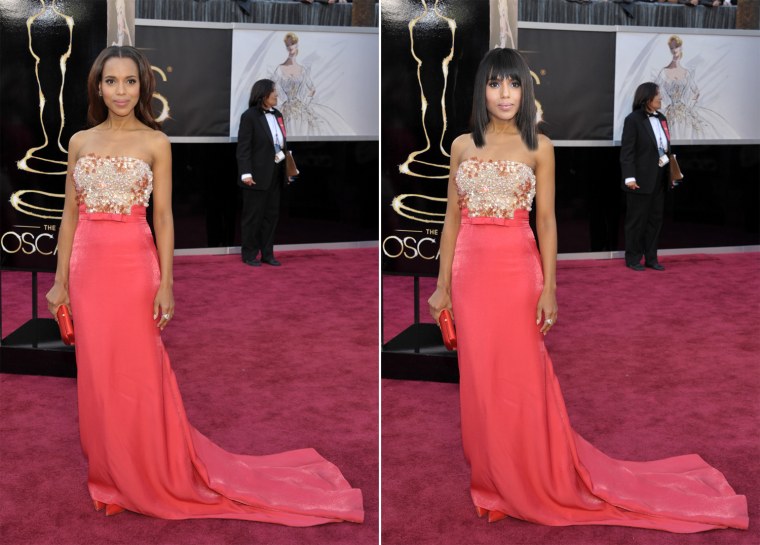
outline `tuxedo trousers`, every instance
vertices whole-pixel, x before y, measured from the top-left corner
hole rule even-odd
[[[273,258],[274,235],[280,213],[280,205],[284,175],[284,160],[275,166],[272,179],[268,188],[264,190],[250,189],[242,189],[243,201],[241,219],[241,233],[242,257],[243,261],[255,259],[261,251],[261,260],[268,260]]]
[[[627,265],[639,264],[643,255],[646,265],[655,265],[658,261],[657,252],[664,213],[664,201],[668,170],[667,166],[659,169],[658,178],[653,191],[649,194],[634,192],[626,192],[626,196],[625,243],[625,259]]]

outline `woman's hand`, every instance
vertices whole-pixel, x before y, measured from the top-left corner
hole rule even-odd
[[[46,299],[48,304],[48,309],[57,322],[57,313],[58,309],[61,305],[65,305],[71,313],[70,306],[70,302],[67,287],[60,282],[55,282],[46,295]]]
[[[153,318],[154,320],[159,319],[157,326],[161,330],[163,330],[172,318],[174,314],[175,305],[172,288],[168,286],[160,286],[154,300],[154,309]]]
[[[438,287],[428,300],[429,310],[436,323],[438,323],[440,313],[445,309],[449,309],[453,317],[451,297],[448,291]]]
[[[544,290],[539,298],[537,306],[536,323],[537,325],[541,324],[543,314],[543,323],[540,330],[542,334],[546,335],[552,326],[556,324],[558,313],[558,307],[555,293],[552,291],[548,291]]]

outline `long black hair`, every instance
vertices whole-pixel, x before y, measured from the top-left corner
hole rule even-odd
[[[275,82],[269,79],[262,79],[255,82],[252,87],[248,105],[249,107],[256,107],[261,108],[264,99],[272,93],[275,89]]]
[[[659,90],[658,85],[652,82],[645,82],[638,86],[635,92],[632,107],[632,111],[640,109],[645,109],[647,105],[657,94]]]
[[[486,87],[489,81],[506,79],[510,79],[520,84],[522,91],[521,101],[515,120],[523,141],[529,149],[535,150],[538,144],[537,129],[537,113],[534,94],[533,79],[526,61],[516,50],[507,48],[495,48],[488,52],[481,61],[475,77],[471,123],[471,130],[474,143],[479,148],[485,145],[485,130],[490,120],[486,104]]]

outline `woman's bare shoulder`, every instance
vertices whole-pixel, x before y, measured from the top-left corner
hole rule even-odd
[[[451,156],[460,159],[463,153],[464,154],[473,144],[471,133],[466,133],[459,136],[452,142],[451,151]]]
[[[94,139],[98,137],[96,127],[81,130],[73,134],[69,140],[68,151],[69,155],[72,156],[76,160],[80,158],[79,152],[90,142]]]
[[[554,148],[552,140],[547,136],[543,134],[539,134],[537,139],[538,143],[538,150],[541,151],[542,149],[547,150],[551,150]]]
[[[451,160],[456,164],[460,163],[466,154],[468,149],[473,145],[472,136],[468,133],[458,135],[451,144]]]
[[[148,146],[152,152],[154,162],[170,156],[171,154],[171,144],[168,136],[163,132],[161,130],[149,128],[146,132],[146,138]]]

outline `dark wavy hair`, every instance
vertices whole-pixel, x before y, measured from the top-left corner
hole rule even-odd
[[[156,121],[151,102],[155,88],[155,80],[150,63],[145,55],[137,49],[131,46],[110,46],[103,50],[94,61],[89,74],[87,86],[88,94],[88,108],[87,119],[89,126],[95,126],[106,120],[108,116],[108,110],[99,94],[99,86],[101,82],[105,63],[112,58],[130,58],[137,64],[140,89],[140,96],[134,110],[136,118],[144,124],[154,129],[160,129],[160,123]]]
[[[248,105],[249,107],[256,107],[261,108],[265,98],[275,90],[275,84],[273,80],[269,79],[262,79],[255,82],[252,87]]]
[[[645,109],[647,105],[657,94],[659,90],[658,85],[652,82],[645,82],[638,86],[635,92],[632,107],[632,111],[640,109]]]
[[[471,123],[471,130],[474,143],[479,148],[485,145],[485,130],[490,120],[486,104],[486,87],[489,81],[505,79],[510,79],[519,83],[522,89],[522,95],[515,121],[523,141],[529,149],[536,150],[538,143],[538,134],[536,121],[537,113],[535,102],[533,79],[526,61],[516,50],[507,48],[495,48],[488,52],[480,62],[475,78]]]

